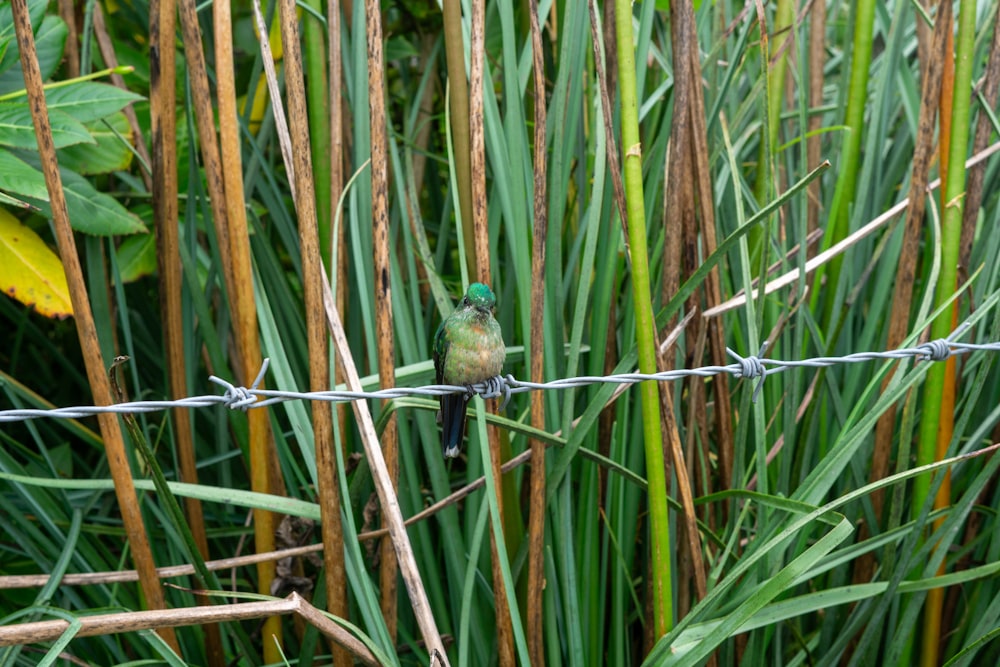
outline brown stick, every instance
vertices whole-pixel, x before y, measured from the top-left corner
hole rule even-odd
[[[547,119],[543,50],[537,0],[529,0],[529,11],[533,64],[534,92],[534,225],[533,234],[530,369],[530,376],[534,382],[544,382],[544,324],[545,302],[544,276],[546,259],[547,207],[546,123]],[[544,586],[544,535],[546,504],[546,486],[545,443],[537,439],[530,439],[531,459],[528,570],[526,611],[528,656],[532,665],[544,667],[545,657],[542,593]],[[545,429],[544,398],[541,392],[534,392],[531,397],[531,425],[540,430]]]
[[[164,635],[174,627],[186,626],[274,617],[290,613],[301,616],[332,640],[345,648],[356,658],[368,665],[379,665],[377,659],[364,643],[326,617],[297,593],[293,592],[285,599],[203,607],[148,611],[138,611],[90,616],[81,616],[76,619],[80,627],[73,637],[89,637],[153,629]],[[0,647],[53,641],[63,635],[71,624],[64,620],[50,620],[0,627]]]
[[[705,138],[704,107],[693,10],[689,2],[673,2],[671,8],[676,85],[684,94],[678,97],[671,141],[671,169],[676,215],[680,217],[679,230],[684,240],[681,253],[682,271],[692,274],[699,264],[698,249],[709,255],[716,247],[714,213],[709,172],[705,162],[708,151]],[[665,436],[677,481],[677,490],[683,509],[685,544],[691,572],[685,574],[694,580],[696,597],[700,599],[707,593],[705,572],[690,483],[668,386],[664,384],[661,388],[661,410],[666,420]],[[730,485],[732,436],[728,400],[728,386],[712,381],[716,391],[716,414],[718,425],[718,450],[720,465],[720,488],[725,489]],[[706,296],[709,306],[721,301],[717,267],[706,279]],[[714,364],[718,346],[725,352],[721,329],[708,321],[708,337]],[[704,405],[704,385],[691,381],[692,399]],[[688,310],[693,313],[699,309],[698,296],[693,294],[688,301]],[[696,340],[700,326],[693,326],[689,330]],[[678,611],[684,611],[688,601],[681,600]],[[700,231],[697,222],[697,212],[701,214]],[[692,325],[701,325],[700,320],[694,319]],[[719,391],[726,392],[720,402]],[[693,419],[690,428],[698,427]]]
[[[323,302],[326,286],[320,251],[307,113],[298,24],[294,2],[283,0],[279,5],[285,69],[288,117],[295,178],[295,203],[299,224],[306,320],[310,363],[310,386],[315,390],[325,390],[330,386],[328,344],[323,313]],[[329,609],[338,616],[347,614],[346,573],[343,561],[343,537],[340,519],[340,501],[333,441],[333,421],[330,407],[314,402],[312,408],[313,431],[316,448],[323,540],[329,547],[324,550],[325,580]],[[338,651],[334,658],[338,665],[350,664],[350,657]]]
[[[65,44],[65,51],[64,55],[68,78],[77,78],[80,74],[80,61],[79,32],[76,20],[76,3],[71,0],[58,0],[58,10],[60,16],[66,24],[68,34]],[[100,8],[96,5],[95,9]]]
[[[826,2],[812,2],[810,7],[809,45],[808,50],[808,84],[809,106],[813,108],[819,108],[823,102],[824,67],[826,58],[825,46]],[[813,169],[821,162],[821,136],[816,132],[822,126],[823,118],[821,114],[815,113],[808,118],[807,147],[807,169]],[[819,227],[821,204],[821,182],[818,178],[807,186],[808,203],[807,208],[807,228],[810,233]]]
[[[78,256],[64,196],[35,46],[26,0],[12,0],[11,7],[21,58],[21,64],[40,156],[41,165],[49,195],[57,244],[65,271],[87,374],[95,405],[105,406],[113,404],[109,382],[101,355],[97,333]],[[114,414],[106,413],[98,416],[98,420],[126,534],[129,540],[141,587],[148,606],[153,609],[164,609],[164,596],[155,572],[155,566],[139,508],[119,422]],[[177,653],[181,650],[172,630],[167,630],[161,635]]]
[[[686,51],[691,88],[692,109],[689,119],[692,139],[689,148],[694,167],[697,202],[701,214],[702,256],[707,257],[714,253],[717,247],[716,229],[710,171],[708,163],[709,149],[707,143],[707,130],[705,120],[705,107],[698,47],[692,5],[686,3],[681,6],[687,22],[691,27],[692,38]],[[719,375],[712,380],[715,399],[715,409],[721,489],[729,489],[732,483],[732,465],[734,442],[728,375]],[[711,363],[715,365],[725,365],[729,361],[725,347],[725,338],[721,321],[711,319],[708,323],[708,335]],[[709,273],[705,282],[706,307],[710,308],[722,303],[720,270],[717,265]]]
[[[341,8],[339,0],[330,0],[327,13],[329,53],[329,109],[331,152],[330,177],[331,181],[331,223],[334,227],[331,231],[331,242],[334,247],[330,249],[331,273],[336,279],[336,303],[341,313],[345,312],[347,291],[347,251],[345,243],[344,224],[336,224],[340,201],[343,191],[345,158],[344,139],[344,124],[346,101],[342,98],[343,82],[343,73],[341,49]],[[339,403],[336,407],[336,426],[343,442],[345,437],[348,406]],[[334,382],[342,385],[344,379],[339,360],[334,358]]]
[[[226,216],[225,196],[218,144],[215,133],[215,123],[198,18],[194,0],[178,0],[186,63],[189,73],[194,111],[208,194],[216,229],[223,278],[228,290],[232,285],[231,255],[226,230],[219,226]],[[239,369],[245,374],[255,373],[257,369]]]
[[[487,210],[484,112],[485,0],[473,0],[472,11],[469,121],[470,125],[473,227],[474,231],[475,263],[470,265],[470,271],[480,282],[489,283],[491,274]],[[497,632],[498,662],[501,667],[516,665],[512,619],[508,599],[514,592],[506,589],[497,553],[507,545],[498,542],[494,532],[490,531]],[[499,436],[495,428],[487,428],[489,461],[484,463],[492,466],[492,472],[495,482],[500,525],[504,527],[504,511],[502,465]],[[489,412],[496,412],[496,400],[486,401]],[[543,103],[536,100],[536,106]]]
[[[213,7],[216,76],[219,117],[220,159],[219,168],[226,164],[220,175],[225,195],[223,215],[216,214],[215,226],[218,235],[225,237],[230,256],[231,281],[228,285],[238,356],[244,373],[250,374],[261,365],[261,354],[253,286],[252,262],[244,197],[235,81],[230,6],[224,2]],[[262,411],[251,411],[248,415],[251,485],[253,489],[279,495],[284,494],[284,485],[271,439],[268,415]],[[254,539],[257,552],[275,549],[275,534],[278,518],[274,512],[254,509]],[[265,639],[263,650],[265,661],[272,662],[280,660],[281,622],[275,617],[265,620],[263,632]],[[258,567],[258,591],[268,593],[275,575],[275,563],[260,563]]]
[[[611,109],[611,97],[613,93],[609,91],[610,86],[617,80],[615,67],[610,65],[606,75],[604,60],[600,46],[601,42],[597,14],[596,0],[590,0],[588,4],[597,83],[598,83],[604,119],[609,175],[612,181],[615,203],[619,213],[627,255],[628,249],[627,216],[622,173],[618,155],[618,149],[613,122],[614,116]],[[606,33],[612,36],[611,41],[605,41],[608,59],[613,60],[616,52],[613,46],[615,37],[613,21],[606,26]],[[613,3],[605,3],[608,12],[613,12]]]
[[[389,529],[404,583],[411,602],[411,608],[432,659],[447,667],[448,663],[442,640],[433,617],[402,517],[398,501],[392,489],[370,411],[366,401],[353,401],[352,405],[361,437],[372,472],[372,477],[383,513],[389,520]],[[324,282],[324,305],[327,323],[343,365],[348,387],[353,391],[361,391],[361,383],[338,311],[328,284]]]
[[[392,315],[390,247],[390,226],[387,193],[388,189],[386,113],[384,95],[384,65],[380,3],[376,0],[365,0],[368,58],[368,92],[370,115],[371,151],[371,179],[376,319],[377,359],[381,386],[395,387],[393,320]],[[397,566],[391,541],[383,540],[380,547],[380,584],[381,608],[390,637],[395,641],[397,626]],[[399,470],[396,416],[393,411],[382,434],[381,443],[393,490],[397,490]],[[387,518],[382,516],[383,527],[387,526]]]
[[[173,0],[153,0],[149,7],[151,55],[150,59],[152,156],[150,162],[152,177],[148,182],[151,188],[156,231],[161,315],[168,371],[169,395],[173,400],[187,396],[187,385],[181,301],[183,283],[179,247],[177,188],[176,95],[175,89],[176,73],[175,59],[176,4]],[[172,411],[173,429],[181,481],[195,485],[198,481],[190,410],[177,408]],[[188,497],[184,502],[189,525],[202,558],[208,560],[210,556],[201,501]],[[207,658],[210,665],[220,667],[225,664],[219,625],[209,624],[204,627]],[[209,605],[212,601],[198,597],[199,604]],[[99,5],[95,10],[95,23],[99,12]],[[143,141],[136,141],[137,146],[144,146]]]
[[[349,604],[346,589],[341,582],[346,581],[345,563],[342,556],[344,540],[340,514],[340,501],[337,471],[342,464],[330,442],[321,449],[317,446],[317,463],[320,498],[327,498],[321,510],[321,516],[330,516],[330,520],[322,520],[323,542],[331,546],[323,552],[326,575],[327,609],[343,619],[349,619]],[[330,175],[331,204],[330,221],[336,220],[344,179],[344,114],[345,102],[342,97],[343,81],[340,3],[336,0],[328,2],[328,40],[330,95],[329,110],[331,150]],[[331,230],[331,239],[338,252],[330,251],[331,271],[339,276],[336,299],[339,308],[343,309],[346,303],[347,286],[346,273],[347,254],[344,239],[344,227],[341,223]],[[336,406],[337,427],[342,441],[346,433],[347,405],[341,404]],[[334,649],[333,656],[335,667],[349,667],[349,654]],[[345,381],[339,357],[334,361],[334,378],[337,383]],[[331,549],[337,551],[332,557],[325,553]]]

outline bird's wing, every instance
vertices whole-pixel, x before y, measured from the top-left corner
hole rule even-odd
[[[447,318],[440,323],[435,335],[433,345],[432,354],[435,370],[435,380],[436,384],[442,384],[448,343],[445,323],[446,324]]]

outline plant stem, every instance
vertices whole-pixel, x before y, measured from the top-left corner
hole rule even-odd
[[[643,193],[641,147],[639,136],[635,62],[633,48],[632,13],[630,3],[624,0],[616,0],[616,29],[621,97],[622,145],[624,152],[624,179],[635,313],[639,371],[643,373],[656,373],[656,348],[646,236],[646,226]],[[657,383],[644,381],[641,386],[643,428],[648,484],[648,496],[652,544],[651,569],[653,588],[654,633],[657,638],[667,633],[672,625],[672,600],[669,523],[664,458]]]
[[[941,240],[942,256],[941,274],[935,290],[935,308],[951,299],[957,284],[957,266],[961,233],[966,175],[965,158],[968,147],[970,119],[970,94],[972,79],[976,2],[961,0],[959,12],[959,25],[955,61],[954,91],[951,118],[949,161],[943,193],[944,209]],[[924,408],[917,454],[917,466],[925,465],[942,456],[951,441],[955,395],[955,362],[951,358],[946,364],[934,364],[928,372],[924,390]],[[921,664],[927,666],[937,664],[940,645],[942,589],[934,589],[928,595],[922,637]],[[945,338],[952,330],[957,312],[953,306],[940,314],[931,325],[931,339]],[[915,479],[913,507],[916,512],[923,505],[929,492],[930,478],[926,475]],[[949,487],[946,480],[941,489],[944,494]],[[937,503],[948,501],[939,497]]]

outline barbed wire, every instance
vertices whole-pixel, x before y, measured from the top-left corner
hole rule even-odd
[[[708,377],[725,374],[750,380],[760,378],[752,394],[755,402],[766,377],[794,368],[821,368],[842,364],[851,364],[880,360],[911,358],[926,361],[942,361],[954,356],[976,351],[1000,352],[1000,341],[980,344],[964,343],[953,340],[969,329],[970,323],[963,323],[948,338],[931,341],[912,347],[880,352],[862,352],[839,356],[828,356],[797,360],[781,360],[762,357],[766,350],[766,343],[758,355],[743,357],[731,349],[726,349],[735,362],[724,366],[707,366],[691,369],[678,369],[656,373],[626,373],[603,376],[580,376],[539,383],[517,380],[512,375],[498,376],[470,386],[438,384],[407,388],[401,387],[371,391],[355,391],[335,390],[312,392],[287,391],[257,388],[263,379],[269,366],[269,359],[265,359],[255,381],[249,388],[236,386],[224,379],[211,375],[208,380],[224,388],[224,394],[189,397],[173,400],[128,402],[105,406],[83,406],[46,409],[13,409],[0,411],[0,424],[42,418],[78,419],[104,413],[146,413],[178,408],[197,408],[221,405],[243,411],[295,400],[322,401],[335,403],[371,399],[391,399],[417,396],[434,397],[450,394],[480,395],[484,398],[504,398],[502,409],[514,394],[538,390],[557,390],[600,384],[634,384],[646,381],[674,381],[689,377]]]

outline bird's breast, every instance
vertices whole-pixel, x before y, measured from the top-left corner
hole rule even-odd
[[[476,324],[467,327],[463,333],[450,337],[450,342],[445,363],[444,376],[448,383],[464,385],[477,383],[500,374],[502,370],[506,352],[498,327],[485,326]]]

